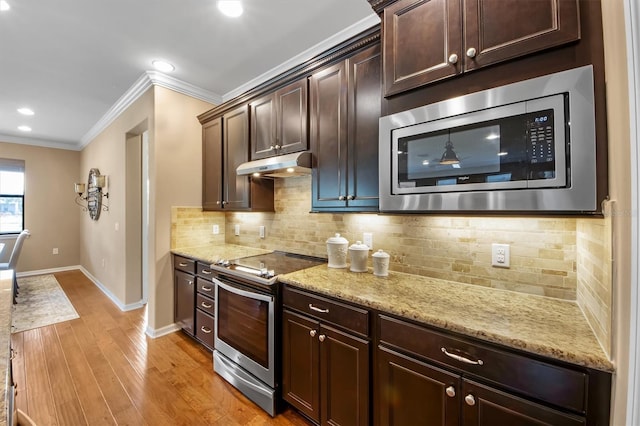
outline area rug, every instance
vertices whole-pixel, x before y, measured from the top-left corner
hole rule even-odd
[[[16,299],[17,303],[13,306],[12,319],[12,332],[15,333],[78,318],[78,314],[54,276],[50,274],[37,276],[18,278],[19,293]]]

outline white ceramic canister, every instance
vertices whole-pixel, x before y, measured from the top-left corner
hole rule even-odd
[[[328,260],[328,267],[333,268],[347,268],[347,259],[348,241],[337,232],[334,237],[329,238],[326,242],[327,246]]]
[[[390,255],[381,249],[380,248],[377,252],[372,255],[373,261],[373,271],[374,275],[383,277],[388,275],[388,271]]]
[[[361,243],[361,241],[357,241],[357,242],[349,247],[349,253],[351,262],[350,271],[355,272],[367,272],[367,263],[369,248],[367,245]]]

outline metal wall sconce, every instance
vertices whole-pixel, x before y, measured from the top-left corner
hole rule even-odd
[[[108,199],[109,195],[108,192],[104,192],[106,187],[106,175],[101,175],[99,169],[95,168],[92,168],[89,173],[87,186],[83,183],[75,183],[74,188],[77,195],[75,202],[82,207],[84,211],[88,211],[91,219],[94,220],[98,220],[102,210],[107,211],[109,210],[109,206],[103,202],[103,197]],[[84,197],[85,190],[86,188],[86,194]]]

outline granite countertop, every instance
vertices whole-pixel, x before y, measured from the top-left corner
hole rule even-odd
[[[303,270],[279,276],[280,280],[287,284],[341,299],[420,322],[487,341],[610,373],[615,369],[597,341],[578,305],[574,302],[471,285],[391,271],[388,277],[377,277],[370,273],[353,273],[346,269],[330,268],[325,264]]]
[[[0,418],[0,426],[7,425],[7,414],[9,394],[11,387],[9,371],[9,367],[11,352],[11,331],[12,319],[11,315],[13,308],[12,286],[13,286],[13,270],[0,271],[0,305],[2,308],[0,310],[0,377],[4,378],[4,388],[0,397],[0,413],[4,413]]]
[[[230,244],[218,244],[216,245],[210,245],[187,247],[178,248],[170,250],[174,254],[184,256],[203,262],[211,264],[223,259],[227,260],[269,253],[273,251]]]

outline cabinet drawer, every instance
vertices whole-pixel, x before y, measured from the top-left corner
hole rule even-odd
[[[210,280],[213,278],[213,273],[211,269],[209,264],[200,262],[196,262],[196,273],[197,275]]]
[[[174,258],[173,262],[174,268],[191,274],[195,274],[195,261],[191,259],[182,256],[174,255]]]
[[[205,280],[198,276],[196,279],[196,291],[201,294],[205,295],[209,297],[214,298],[215,294],[215,285],[210,281]]]
[[[337,325],[349,330],[365,336],[369,336],[369,312],[363,309],[348,305],[319,296],[284,286],[283,304],[311,316]]]
[[[203,295],[199,293],[196,296],[196,308],[197,308],[213,316],[215,313],[214,299]]]
[[[554,365],[534,359],[452,337],[435,331],[384,315],[379,315],[380,343],[408,352],[446,366],[455,368],[500,385],[520,394],[544,401],[581,413],[585,412],[588,381],[588,374]]]
[[[208,347],[212,349],[214,348],[214,317],[205,313],[199,309],[196,309],[196,337],[203,343]]]

